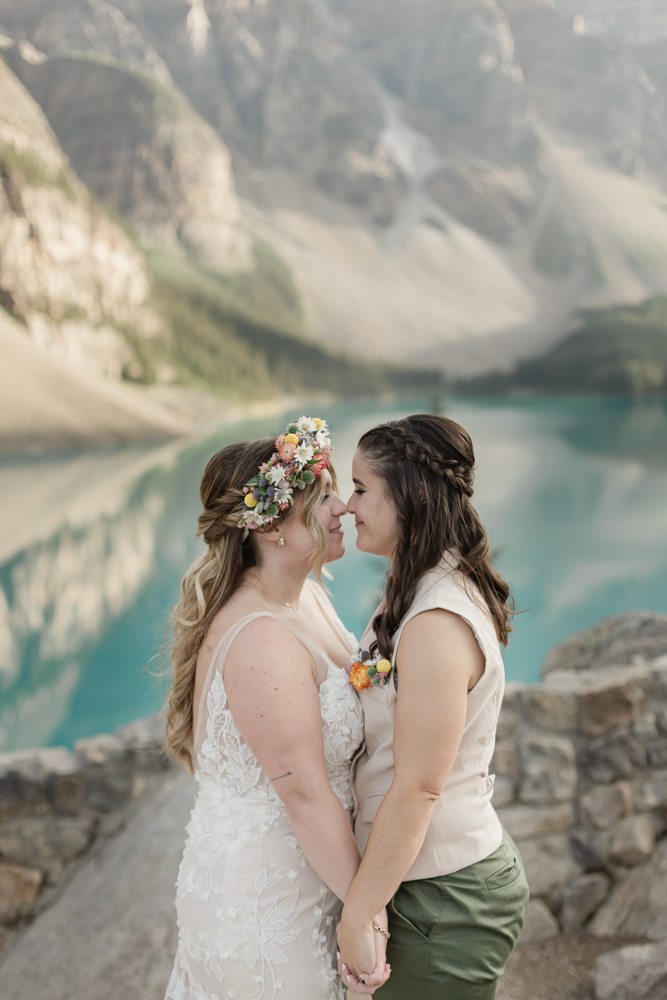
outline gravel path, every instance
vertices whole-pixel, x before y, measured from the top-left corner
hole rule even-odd
[[[146,801],[124,830],[82,866],[59,899],[18,940],[0,968],[0,997],[4,1000],[163,1000],[176,946],[174,885],[184,842],[184,831],[195,794],[193,778],[180,771],[169,773],[154,798]]]
[[[560,935],[546,941],[517,948],[511,957],[498,989],[496,1000],[595,1000],[592,976],[598,956],[606,952],[630,944],[630,940],[602,939],[584,935]]]

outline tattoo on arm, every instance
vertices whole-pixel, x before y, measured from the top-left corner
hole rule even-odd
[[[284,774],[277,777],[273,779],[270,779],[271,782],[276,781],[287,776],[289,776],[292,774],[292,770]]]

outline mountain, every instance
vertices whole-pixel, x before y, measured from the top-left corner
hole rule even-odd
[[[129,67],[94,53],[27,62],[17,50],[8,52],[8,60],[43,109],[67,157],[79,177],[113,213],[127,222],[137,240],[144,246],[154,245],[197,256],[226,272],[253,268],[251,235],[242,227],[228,150],[210,125],[194,112],[188,101],[172,83],[144,69]]]
[[[492,374],[465,381],[459,388],[465,392],[498,393],[511,392],[584,393],[644,396],[667,396],[667,297],[656,297],[635,305],[590,308],[583,310],[576,330],[540,357],[524,361],[510,375]]]
[[[158,403],[116,383],[136,355],[123,331],[132,329],[136,343],[154,337],[159,327],[158,317],[149,306],[150,280],[143,256],[122,229],[107,217],[73,173],[40,108],[0,58],[0,324],[0,399],[0,452],[54,449],[165,439],[190,432],[193,422],[175,416]]]
[[[26,47],[33,84],[61,128],[82,176],[113,194],[129,190],[127,201],[118,205],[147,242],[160,243],[172,256],[146,256],[121,225],[111,219],[74,172],[40,106],[0,58],[0,382],[0,453],[63,450],[161,440],[193,433],[198,424],[228,415],[229,406],[202,393],[214,392],[232,401],[280,398],[290,393],[373,391],[413,385],[411,373],[386,364],[369,369],[304,339],[301,304],[288,270],[271,249],[241,225],[227,154],[212,128],[198,118],[172,84],[87,57],[48,60],[48,74],[40,75],[43,63]],[[76,116],[85,109],[75,96],[82,87],[90,95],[95,88],[113,99],[89,105],[101,141],[91,147],[98,158],[86,159],[87,144],[76,144],[87,128]],[[126,129],[112,115],[114,101],[126,86],[131,96],[122,110],[135,110],[136,130]],[[312,370],[321,373],[314,387]]]
[[[5,309],[23,323],[31,338],[65,359],[77,358],[81,365],[98,374],[118,375],[132,356],[119,328],[130,325],[148,337],[156,329],[156,319],[147,306],[149,281],[142,256],[128,236],[101,211],[71,169],[39,106],[0,59],[0,298]]]
[[[225,176],[223,158],[229,150],[241,221],[270,244],[288,265],[304,308],[301,335],[331,350],[443,367],[454,377],[506,367],[548,348],[571,330],[579,307],[638,301],[667,291],[667,32],[661,3],[581,0],[336,0],[21,0],[0,0],[0,26],[7,60],[43,108],[77,171],[100,199],[118,211],[144,242],[204,260],[223,273],[247,268],[252,247],[228,198],[223,213],[210,212],[201,178]],[[194,166],[184,167],[189,144],[199,149]]]
[[[131,444],[138,441],[157,442],[192,433],[195,428],[191,414],[172,413],[156,400],[114,380],[104,378],[45,349],[25,334],[25,328],[0,310],[0,400],[0,454],[40,453],[46,451],[64,451]],[[93,344],[89,344],[90,355],[97,359]],[[90,327],[90,341],[96,336],[96,330]]]

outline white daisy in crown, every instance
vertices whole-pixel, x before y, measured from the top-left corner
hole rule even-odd
[[[265,477],[273,484],[277,486],[278,485],[285,480],[285,469],[283,465],[276,465],[268,469]]]
[[[314,452],[314,448],[310,445],[305,444],[303,445],[299,445],[295,450],[295,459],[304,464],[313,458]]]

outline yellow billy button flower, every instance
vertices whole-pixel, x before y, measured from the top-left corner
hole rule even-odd
[[[391,669],[391,664],[389,660],[385,659],[380,659],[376,665],[377,672],[385,674],[389,673]]]
[[[258,504],[258,500],[250,493],[245,496],[244,501],[245,505],[249,508],[253,508]]]
[[[285,435],[285,443],[291,443],[289,444],[299,445],[299,438],[297,434],[292,433]]]
[[[319,418],[313,418],[313,421],[318,429],[320,429],[323,425],[323,421]]]

